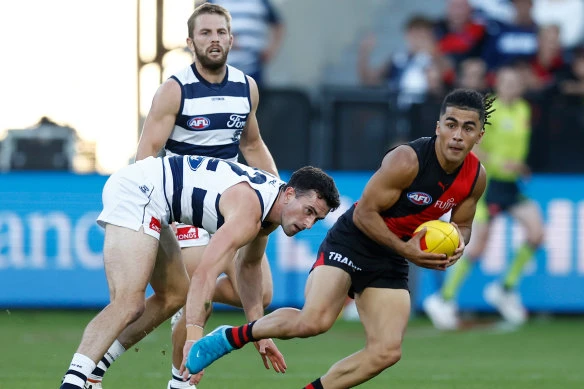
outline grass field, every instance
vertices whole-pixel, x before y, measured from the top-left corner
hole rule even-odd
[[[584,317],[563,317],[559,318],[535,319],[519,330],[510,331],[498,326],[480,326],[454,333],[442,333],[433,329],[425,318],[412,319],[405,339],[402,361],[359,388],[494,389],[584,388]],[[56,389],[78,343],[84,327],[96,312],[85,311],[1,311],[0,316],[0,389]],[[253,346],[247,346],[241,351],[230,354],[207,369],[199,388],[239,389],[300,388],[322,374],[337,360],[361,348],[363,344],[363,332],[360,323],[339,322],[327,333],[311,339],[276,341],[286,358],[289,371],[283,375],[265,370]],[[166,323],[113,364],[103,384],[106,389],[165,389],[170,375],[170,324]],[[238,313],[215,312],[209,324],[209,330],[220,324],[240,324],[245,319]]]

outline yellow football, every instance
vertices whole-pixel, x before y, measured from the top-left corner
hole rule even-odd
[[[450,223],[440,220],[432,220],[421,224],[416,229],[414,234],[418,233],[422,228],[426,227],[426,234],[420,241],[421,250],[428,252],[446,254],[447,256],[451,256],[459,245],[459,237],[457,229]]]

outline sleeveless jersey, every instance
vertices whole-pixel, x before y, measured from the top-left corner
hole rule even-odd
[[[446,173],[439,164],[435,151],[435,143],[436,137],[423,137],[408,143],[415,151],[418,157],[419,171],[411,185],[403,191],[398,200],[393,206],[381,213],[382,218],[389,229],[404,241],[410,239],[415,229],[422,223],[426,221],[437,219],[453,208],[470,195],[476,183],[480,170],[480,162],[476,156],[470,152],[459,169],[451,174]],[[407,261],[396,257],[396,253],[388,247],[380,244],[370,238],[357,228],[353,221],[355,204],[343,214],[329,231],[326,239],[333,244],[337,244],[355,251],[363,258],[384,259],[392,258],[392,261],[383,260],[384,266],[407,275]]]
[[[210,233],[214,233],[224,223],[224,219],[219,210],[219,203],[221,195],[229,188],[241,182],[246,182],[256,191],[262,210],[262,222],[266,217],[275,202],[281,187],[286,184],[278,178],[264,171],[241,164],[216,158],[197,156],[168,156],[163,158],[163,174],[165,198],[171,211],[171,220],[203,228]]]
[[[182,97],[181,106],[175,121],[175,125],[165,147],[166,155],[194,155],[209,156],[233,161],[237,161],[239,146],[239,140],[251,109],[250,88],[245,74],[236,68],[228,66],[224,80],[219,84],[210,83],[200,76],[194,64],[170,76],[180,84]]]
[[[389,209],[381,213],[387,227],[398,236],[403,239],[408,239],[412,236],[415,229],[422,223],[426,221],[438,219],[460,203],[470,195],[476,183],[480,170],[480,161],[472,152],[468,154],[463,163],[455,172],[448,174],[443,170],[438,161],[435,150],[436,136],[421,138],[408,143],[416,152],[418,158],[419,170],[417,175],[411,185],[402,192],[397,202]]]

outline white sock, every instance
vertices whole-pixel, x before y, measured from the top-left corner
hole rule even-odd
[[[179,373],[179,369],[175,368],[173,364],[172,369],[172,379],[170,384],[170,388],[173,389],[183,389],[194,388],[194,386],[191,386],[188,381],[184,381],[183,382],[182,377]]]
[[[126,350],[118,340],[116,339],[91,373],[91,374],[87,377],[93,381],[101,381],[105,373],[109,367],[117,358],[123,354]]]
[[[63,385],[67,384],[72,385],[76,387],[83,388],[87,377],[93,370],[96,366],[95,362],[88,357],[79,353],[75,353],[69,367],[67,372],[63,380]]]

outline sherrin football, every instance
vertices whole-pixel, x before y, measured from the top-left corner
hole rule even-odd
[[[420,224],[413,233],[417,233],[426,226],[426,232],[425,236],[421,238],[420,243],[422,250],[427,252],[445,254],[450,257],[459,245],[459,237],[457,229],[450,223],[440,220],[433,220]]]

